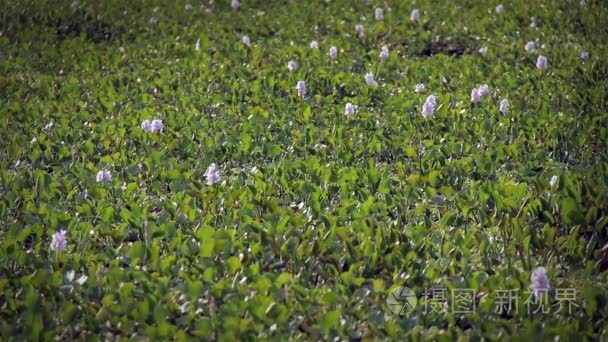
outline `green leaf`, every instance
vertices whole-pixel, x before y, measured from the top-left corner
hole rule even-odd
[[[407,157],[412,158],[417,156],[417,150],[410,146],[408,146],[404,148],[404,152]]]
[[[204,258],[210,258],[214,256],[215,242],[215,240],[211,239],[207,239],[201,243],[199,255]]]
[[[101,215],[102,222],[109,223],[113,221],[114,213],[114,208],[112,207],[106,207],[102,210]]]
[[[141,241],[137,241],[133,243],[133,244],[129,249],[129,257],[134,260],[138,260],[142,261],[145,259],[146,255],[146,247]]]
[[[242,265],[240,260],[238,257],[234,256],[231,256],[226,262],[226,263],[228,267],[228,272],[231,274],[233,274],[240,269]]]
[[[336,330],[339,326],[339,321],[341,316],[341,312],[338,310],[334,310],[328,312],[324,314],[320,321],[320,325],[325,335],[328,335],[331,330]]]
[[[282,272],[275,280],[275,285],[277,288],[281,288],[284,284],[291,281],[292,280],[292,276],[290,273]]]
[[[575,199],[569,197],[562,200],[560,204],[560,211],[562,219],[565,224],[575,224],[583,220],[584,218],[581,213],[581,211]]]

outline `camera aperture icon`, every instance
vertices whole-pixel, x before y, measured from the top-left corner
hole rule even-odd
[[[405,315],[413,311],[417,304],[417,298],[415,292],[411,289],[402,285],[391,290],[386,300],[389,310],[394,313],[400,315]]]

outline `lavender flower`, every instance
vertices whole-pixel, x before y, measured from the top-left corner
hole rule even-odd
[[[482,55],[484,56],[486,55],[488,51],[488,47],[484,47],[486,46],[482,47],[477,51]]]
[[[186,4],[185,6],[185,10],[188,11],[192,10],[192,5],[190,4]]]
[[[433,95],[429,95],[426,100],[424,104],[423,103],[422,113],[424,117],[432,117],[434,114],[435,108],[437,104],[436,101],[436,97]]]
[[[479,93],[482,97],[488,95],[489,93],[489,86],[486,84],[482,84],[478,89]]]
[[[375,8],[375,18],[378,22],[379,21],[383,20],[384,16],[384,13],[382,8]]]
[[[426,89],[425,85],[420,83],[418,84],[416,84],[415,88],[415,92],[417,93],[421,93],[425,91]]]
[[[582,51],[584,52],[581,52],[580,56],[581,60],[585,61],[589,59],[589,53],[586,51]]]
[[[413,9],[410,17],[411,21],[419,21],[420,19],[420,13],[418,9]]]
[[[365,81],[368,86],[378,86],[378,84],[375,79],[373,73],[369,72],[365,74]]]
[[[300,80],[302,81],[298,81],[296,87],[297,93],[300,98],[304,98],[306,95],[307,87],[305,81],[304,81]]]
[[[474,88],[471,92],[471,102],[476,103],[480,102],[481,100],[481,95],[478,89]]]
[[[353,104],[351,103],[347,103],[345,106],[345,115],[349,116],[354,114],[355,110],[355,108]]]
[[[584,0],[580,0],[579,2],[579,6],[583,8],[586,7],[586,1]]]
[[[496,13],[500,14],[501,13],[502,13],[504,8],[502,4],[500,4],[496,6],[495,9]]]
[[[534,42],[530,41],[526,43],[525,47],[525,51],[529,53],[534,53],[536,51],[535,44]]]
[[[248,35],[244,35],[242,38],[242,43],[248,48],[252,47],[251,46],[251,42],[250,39]]]
[[[546,57],[541,55],[537,57],[536,67],[540,69],[546,69],[548,66],[548,61]]]
[[[535,297],[537,298],[548,292],[550,288],[549,280],[546,273],[546,269],[543,267],[537,267],[531,275],[530,282],[531,282],[530,287],[533,291]]]
[[[432,103],[426,102],[423,105],[422,113],[424,117],[432,117],[434,114],[434,106]]]
[[[67,245],[67,231],[65,230],[60,230],[52,235],[52,240],[50,245],[50,249],[53,251],[63,251],[66,249]]]
[[[289,71],[289,72],[293,72],[296,68],[297,70],[297,63],[295,61],[291,60],[287,63],[287,67]]]
[[[509,105],[510,107],[509,101],[506,99],[502,99],[504,100],[501,100],[499,108],[500,112],[504,114],[507,114],[509,110]]]
[[[96,176],[96,181],[99,183],[108,181],[108,182],[112,180],[112,176],[110,171],[106,169],[103,169],[98,172]]]
[[[553,175],[550,180],[549,183],[550,187],[553,187],[556,183],[557,185],[558,177],[556,175]]]
[[[205,173],[206,180],[208,185],[212,185],[219,182],[220,180],[220,176],[215,163],[212,163],[208,168]]]
[[[164,129],[164,125],[162,121],[163,120],[155,119],[150,123],[150,125],[153,133],[154,132],[162,132]]]
[[[146,132],[151,133],[162,132],[164,129],[164,125],[162,121],[163,120],[155,119],[151,121],[149,120],[145,120],[141,123],[140,128]]]
[[[331,59],[336,59],[338,54],[337,48],[334,46],[332,46],[329,50],[329,55]]]
[[[145,120],[141,123],[140,128],[146,132],[151,132],[152,130],[151,121],[149,120]]]
[[[240,1],[238,0],[232,0],[231,3],[231,7],[236,10],[237,9],[240,7]]]
[[[383,45],[381,51],[379,55],[380,59],[381,59],[385,60],[389,58],[389,50],[387,45]]]
[[[310,42],[309,47],[312,49],[317,49],[319,48],[318,43],[316,40],[314,40]]]
[[[358,34],[361,38],[365,36],[364,30],[364,26],[361,24],[357,24],[355,27],[355,29]]]

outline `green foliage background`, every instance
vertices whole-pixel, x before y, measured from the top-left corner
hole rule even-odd
[[[2,1],[0,9],[0,332],[3,340],[130,338],[145,336],[151,339],[410,339],[415,340],[571,338],[607,339],[608,199],[608,56],[608,6],[602,1],[588,1],[584,9],[575,1],[505,1],[502,15],[495,12],[496,1],[334,1],[244,1],[236,12],[228,1],[194,2],[188,11],[184,1]],[[501,289],[528,290],[532,269],[546,265],[552,288],[576,288],[578,306],[571,315],[551,313],[501,315],[494,313],[495,293]],[[392,314],[384,304],[390,289],[402,284],[420,293],[434,285],[475,289],[479,299],[474,314],[423,314],[421,306],[405,317]],[[48,249],[52,234],[61,229],[68,229],[68,251],[56,254]],[[492,93],[477,106],[469,104],[471,88],[488,82]],[[425,120],[419,111],[430,93],[439,97],[436,117]],[[165,134],[147,134],[138,127],[143,119],[163,119]],[[218,163],[224,182],[208,187],[203,176],[210,163]],[[96,184],[95,173],[106,166],[114,174],[111,184]],[[70,285],[65,274],[71,270],[89,277],[83,285]],[[308,82],[308,98],[296,98],[296,81]],[[538,54],[547,55],[550,67],[543,72],[534,66]],[[367,87],[363,75],[373,71],[382,87]],[[497,110],[501,98],[508,98],[512,107],[506,116]],[[391,48],[390,59],[381,62],[377,56],[383,43]],[[343,116],[347,101],[359,107],[354,117]],[[526,54],[524,44],[536,39],[539,53]],[[414,6],[421,10],[421,23],[408,20]],[[385,8],[385,20],[374,21],[374,7]],[[335,62],[326,53],[333,44],[341,51]],[[365,26],[365,38],[358,38],[354,28],[359,22]],[[285,65],[292,58],[300,66],[291,74]],[[246,33],[254,45],[248,50],[240,41]],[[425,94],[414,93],[416,83],[426,84]],[[319,41],[320,50],[308,48],[312,39]],[[451,48],[463,49],[462,56],[450,55]],[[590,59],[582,63],[580,52],[589,51]],[[552,188],[548,181],[553,175],[559,179]],[[487,56],[477,53],[487,45]]]

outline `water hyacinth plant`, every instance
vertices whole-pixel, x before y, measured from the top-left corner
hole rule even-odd
[[[410,15],[410,20],[415,22],[420,20],[420,13],[418,9],[413,9]]]
[[[242,38],[242,43],[248,48],[252,47],[251,46],[251,43],[250,39],[248,35],[243,35]]]
[[[66,250],[67,244],[67,231],[65,230],[60,230],[52,235],[52,240],[50,244],[50,250],[53,251],[57,252]]]
[[[305,81],[303,81],[301,80],[297,82],[296,88],[298,97],[303,98],[306,96],[307,87]]]
[[[345,106],[345,115],[348,116],[353,115],[355,111],[355,106],[351,103],[347,103]]]
[[[205,177],[208,185],[212,185],[217,183],[220,182],[221,178],[219,172],[215,163],[212,163],[207,169],[205,173]]]
[[[534,42],[530,41],[526,43],[525,47],[525,51],[529,53],[534,53],[536,51],[535,44]]]
[[[376,20],[379,21],[383,20],[384,18],[384,12],[382,8],[375,8],[374,15]]]
[[[507,114],[509,110],[509,103],[508,99],[502,99],[499,105],[499,111],[504,114]]]
[[[156,119],[154,119],[150,124],[151,132],[161,132],[165,129],[165,125],[164,125],[162,120]]]
[[[482,84],[478,89],[479,94],[483,97],[489,95],[490,89],[488,85],[486,84]]]
[[[481,100],[481,96],[482,96],[480,92],[477,88],[473,88],[471,92],[471,102],[476,103],[480,102]]]
[[[539,55],[536,62],[536,67],[539,69],[546,69],[548,66],[548,60],[545,56]]]
[[[155,119],[153,120],[145,120],[140,124],[141,129],[145,131],[145,132],[154,133],[163,132],[164,128],[164,125],[161,119]]]
[[[538,267],[532,272],[530,280],[530,287],[533,292],[534,296],[538,298],[544,294],[547,294],[550,289],[550,285],[549,280],[546,273],[546,269],[543,267]]]
[[[96,182],[100,183],[104,182],[108,182],[112,181],[112,175],[110,171],[106,169],[99,170],[96,176]]]
[[[364,78],[367,85],[373,87],[378,86],[377,80],[376,82],[373,72],[369,72],[367,73],[366,73]]]
[[[338,55],[338,51],[336,47],[334,46],[330,47],[328,54],[331,59],[336,59]]]
[[[365,37],[365,30],[363,25],[361,24],[357,24],[355,27],[355,29],[359,37],[361,38]]]
[[[433,95],[429,95],[426,99],[423,105],[422,110],[422,115],[425,117],[432,117],[434,114],[437,103],[436,97]]]
[[[389,50],[387,45],[383,45],[380,52],[379,57],[381,60],[385,60],[389,58]]]

